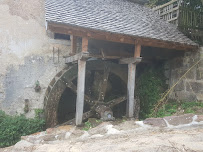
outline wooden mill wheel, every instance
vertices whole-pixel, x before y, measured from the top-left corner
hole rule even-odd
[[[127,67],[124,65],[120,65],[112,62],[104,61],[100,61],[88,61],[87,64],[86,71],[85,94],[85,102],[89,107],[89,111],[84,112],[83,116],[83,120],[87,119],[91,117],[98,117],[105,121],[114,119],[112,108],[122,102],[126,100],[127,73]],[[70,66],[65,72],[62,72],[60,77],[58,77],[50,92],[46,102],[45,107],[46,119],[48,123],[52,121],[50,125],[52,126],[57,124],[57,112],[60,98],[65,89],[69,88],[76,96],[77,92],[77,65]],[[71,119],[62,124],[74,124],[75,120],[76,119]],[[57,86],[57,82],[60,83]],[[55,92],[52,90],[56,90]],[[55,118],[56,120],[53,122]],[[53,87],[56,86],[57,88]],[[54,119],[53,118],[54,115]]]

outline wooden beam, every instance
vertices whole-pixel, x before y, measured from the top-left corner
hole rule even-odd
[[[72,56],[65,56],[64,55],[65,61],[66,64],[77,61],[78,60],[88,60],[90,58],[94,58],[109,59],[119,59],[123,56],[118,55],[116,56],[108,55],[102,56],[104,55],[91,54],[88,52],[82,52],[78,53]],[[128,61],[124,61],[129,59],[130,58],[123,58],[123,61],[121,58],[121,63],[119,64],[127,64],[129,63],[124,63]],[[138,62],[140,60],[138,57],[136,62]],[[133,57],[132,60],[135,60]],[[126,56],[128,57],[130,55]]]
[[[71,37],[71,51],[70,55],[75,55],[77,50],[77,37],[73,35]]]
[[[127,100],[126,96],[122,96],[124,97],[120,97],[112,100],[108,102],[108,106],[111,108],[112,108],[116,105],[117,105],[122,102],[126,100]]]
[[[84,104],[85,88],[85,78],[86,64],[86,60],[80,60],[82,59],[78,60],[78,74],[77,89],[77,93],[76,110],[76,125],[80,125],[82,124],[83,116]],[[88,38],[86,37],[82,37],[82,53],[87,53],[88,49]]]
[[[83,37],[82,40],[82,52],[88,52],[88,38],[87,37]]]
[[[126,64],[135,63],[133,64],[137,63],[136,64],[141,62],[142,58],[143,57],[135,57],[137,58],[131,57],[133,58],[123,58],[119,60],[119,64]]]
[[[80,37],[86,37],[94,39],[110,41],[115,42],[131,44],[134,44],[135,38],[131,37],[131,36],[115,34],[113,33],[99,31],[93,30],[77,27],[69,26],[60,24],[50,23],[48,25],[48,29],[53,32],[57,33],[73,35]]]
[[[140,45],[139,41],[135,41],[135,45],[134,58],[140,57],[141,51],[141,43]]]
[[[52,23],[49,22],[48,25],[48,29],[52,31],[52,32],[64,34],[74,35],[80,37],[87,37],[92,39],[96,39],[109,41],[123,43],[131,44],[135,44],[135,40],[138,40],[142,46],[147,46],[154,47],[171,49],[180,50],[194,50],[198,48],[198,46],[183,44],[175,42],[172,42],[160,40],[156,39],[139,37],[135,36],[131,36],[120,34],[107,32],[105,31],[101,31],[90,29],[68,25]]]
[[[86,59],[90,58],[89,53],[87,52],[81,52],[72,56],[70,56],[66,58],[65,57],[65,61],[66,65],[67,63],[71,63],[75,61],[82,60],[88,60]]]
[[[80,125],[82,124],[83,112],[84,106],[84,102],[85,86],[85,77],[86,65],[86,61],[82,60],[78,60],[78,73],[77,88],[77,93],[76,108],[76,125]]]
[[[134,60],[135,61],[134,64],[132,59],[131,59],[132,61],[126,61],[129,62],[128,67],[128,76],[127,97],[127,116],[130,118],[134,117],[135,109],[135,101],[134,97],[135,85],[136,63],[136,59],[140,59],[141,50],[141,46],[140,41],[136,40],[135,43]]]

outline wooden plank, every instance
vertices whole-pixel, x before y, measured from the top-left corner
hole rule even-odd
[[[127,110],[126,108],[127,112],[127,117],[132,118],[134,115],[134,98],[135,82],[135,77],[136,65],[132,63],[131,63],[129,64],[128,65],[128,77],[127,92]]]
[[[71,51],[70,55],[75,55],[77,50],[77,37],[73,35],[71,37]]]
[[[81,52],[72,56],[66,57],[65,61],[66,65],[67,63],[71,63],[78,60],[86,60],[90,57],[88,52]]]
[[[90,57],[95,58],[108,59],[119,59],[123,57],[124,56],[126,55],[121,56],[122,55],[104,55],[106,56],[94,54],[89,54]],[[127,57],[131,57],[128,55],[125,56]]]
[[[109,59],[119,59],[124,56],[129,57],[131,56],[129,55],[125,55],[121,56],[119,55],[115,56],[109,55],[102,56],[104,55],[91,54],[88,52],[82,52],[78,53],[72,56],[64,56],[65,60],[65,62],[66,64],[76,61],[80,59],[83,60],[87,60],[89,58],[94,58]],[[127,63],[122,63],[125,64]]]
[[[119,60],[119,64],[125,64],[136,63],[140,63],[142,61],[142,57],[135,57],[137,58],[131,57],[133,58],[124,58]]]
[[[77,93],[76,108],[76,125],[81,125],[82,123],[83,113],[84,105],[84,101],[85,85],[85,77],[86,65],[86,61],[82,60],[78,60],[78,74],[77,89]]]
[[[96,39],[109,41],[122,43],[133,44],[135,43],[135,40],[139,40],[141,46],[147,46],[154,47],[171,49],[180,50],[194,50],[198,48],[198,46],[189,45],[185,44],[180,44],[182,43],[164,41],[150,38],[145,38],[133,36],[123,35],[121,34],[111,33],[103,31],[99,31],[91,29],[88,29],[80,27],[75,27],[68,25],[59,24],[53,23],[48,23],[48,29],[55,33],[68,34],[74,35],[80,37],[87,37],[92,39]]]

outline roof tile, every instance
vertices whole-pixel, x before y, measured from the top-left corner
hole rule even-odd
[[[165,41],[176,42],[184,44],[193,45],[197,45],[195,43],[185,36],[173,25],[163,20],[154,12],[149,8],[145,7],[141,5],[124,0],[46,0],[45,9],[46,7],[46,21],[58,22],[91,29],[128,35],[133,36],[156,39]]]

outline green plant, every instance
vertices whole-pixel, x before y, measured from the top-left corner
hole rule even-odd
[[[183,102],[181,105],[182,108],[185,109],[189,107],[196,107],[194,106],[202,107],[203,109],[203,103],[201,102]]]
[[[35,109],[35,118],[42,119],[42,118],[44,114],[44,110],[42,109]]]
[[[21,136],[23,136],[31,134],[36,132],[43,131],[45,123],[45,121],[41,119],[36,118],[34,119],[27,119],[24,115],[16,116],[11,116],[7,115],[2,111],[0,111],[0,147],[4,147],[12,145],[19,141]]]
[[[85,128],[84,126],[83,130],[87,131],[93,127],[91,123],[92,122],[87,121],[86,123],[85,121]]]
[[[196,61],[185,73],[181,76],[175,84],[173,84],[173,86],[168,89],[163,95],[161,99],[158,101],[154,107],[153,111],[154,111],[153,115],[156,115],[157,112],[162,105],[166,104],[168,95],[172,92],[177,85],[178,84],[183,80],[181,79],[184,79],[189,72],[199,64],[202,60],[201,58],[200,60]]]
[[[194,113],[194,114],[197,113],[198,110],[203,108],[203,103],[201,102],[186,102],[182,101],[180,102],[174,101],[170,101],[168,102],[160,108],[159,109],[156,114],[157,115],[152,115],[156,117],[161,117],[170,116],[174,114],[179,114]]]
[[[166,86],[165,81],[166,79],[163,73],[163,64],[158,64],[154,66],[149,66],[145,68],[145,69],[139,77],[137,81],[137,88],[136,92],[137,92],[140,99],[140,118],[143,119],[150,117],[153,112],[153,110],[154,106],[161,97],[163,92],[166,90]]]
[[[178,108],[178,104],[175,102],[170,102],[172,103],[168,103],[162,106],[162,108],[161,108],[157,111],[156,115],[154,115],[152,114],[153,117],[161,117],[170,116],[176,113]]]

